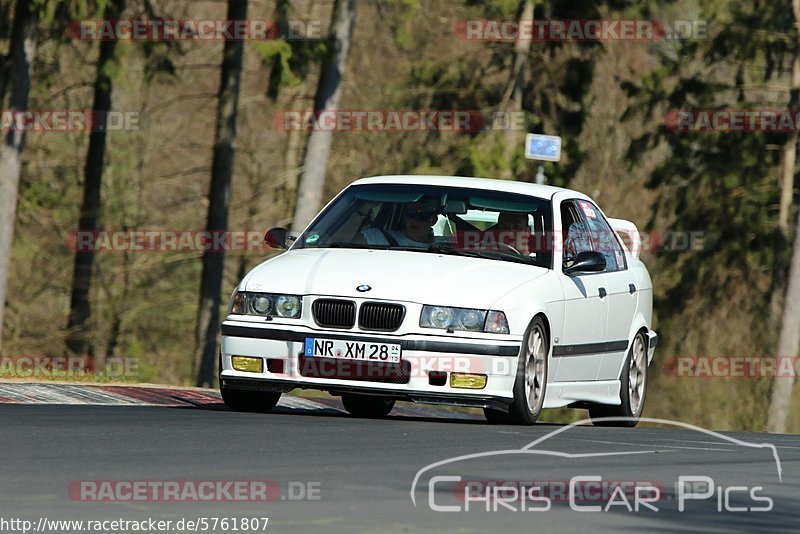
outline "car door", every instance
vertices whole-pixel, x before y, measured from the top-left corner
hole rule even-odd
[[[589,201],[579,200],[578,205],[585,218],[591,235],[594,249],[606,257],[606,268],[604,275],[607,294],[607,322],[606,345],[598,375],[598,380],[611,380],[619,378],[622,365],[626,356],[632,322],[638,306],[637,281],[633,271],[628,265],[625,253],[619,238],[596,205]]]
[[[565,312],[563,334],[558,344],[554,344],[553,358],[559,358],[555,381],[584,381],[596,379],[602,362],[607,326],[608,303],[605,277],[605,273],[564,273],[564,267],[568,265],[577,253],[592,249],[591,240],[587,230],[586,222],[575,200],[565,200],[560,203],[561,223],[561,261],[557,262],[558,276],[564,292],[564,308]]]

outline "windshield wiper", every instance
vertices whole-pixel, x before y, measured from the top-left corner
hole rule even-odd
[[[476,251],[470,251],[452,247],[451,245],[439,243],[433,243],[427,250],[427,252],[442,254],[446,254],[459,256],[483,258],[484,256],[480,253]]]
[[[371,245],[363,243],[341,242],[336,242],[332,243],[328,243],[320,245],[316,248],[324,249],[324,248],[367,249],[385,250],[389,250],[390,247],[387,245]]]
[[[334,242],[332,243],[326,243],[313,248],[325,249],[325,248],[348,249],[382,250],[395,251],[429,252],[426,248],[410,246],[388,245],[372,245],[363,243],[341,242]]]
[[[528,257],[524,256],[520,256],[513,253],[509,253],[501,251],[482,251],[483,257],[487,257],[500,260],[501,261],[508,261],[525,264],[526,265],[535,265],[533,258]]]
[[[455,248],[449,245],[437,243],[432,245],[428,248],[428,252],[446,254],[469,257],[474,257],[499,261],[510,261],[530,265],[534,264],[532,259],[525,257],[499,251],[490,251],[482,250],[478,251]]]

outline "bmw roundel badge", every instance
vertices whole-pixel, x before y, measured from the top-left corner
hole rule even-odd
[[[368,285],[361,285],[356,288],[358,292],[362,292],[362,293],[371,291],[372,287]]]

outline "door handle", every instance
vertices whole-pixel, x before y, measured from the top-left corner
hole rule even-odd
[[[634,294],[635,293],[637,289],[635,285],[633,284],[629,284],[629,290],[630,294]]]
[[[601,299],[605,298],[607,296],[607,292],[606,289],[601,287],[600,289],[599,287],[599,295]]]

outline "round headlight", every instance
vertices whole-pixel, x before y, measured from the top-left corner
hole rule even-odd
[[[293,296],[281,296],[277,298],[276,307],[277,316],[293,318],[298,316],[300,312],[300,298]]]
[[[451,324],[453,317],[452,308],[434,307],[430,311],[430,324],[436,328],[447,328]]]
[[[459,322],[464,329],[470,330],[481,329],[483,328],[484,317],[482,313],[477,310],[464,310],[460,313]]]
[[[267,315],[271,308],[271,300],[266,296],[257,296],[253,298],[251,306],[254,313],[261,315]]]

